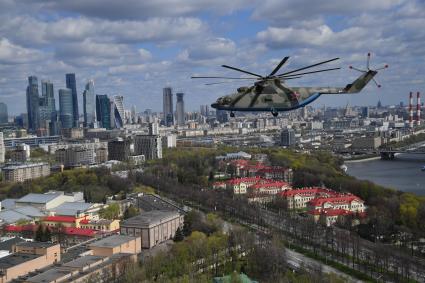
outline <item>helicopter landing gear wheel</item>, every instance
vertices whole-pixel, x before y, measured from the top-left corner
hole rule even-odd
[[[273,109],[271,112],[271,114],[274,116],[272,117],[277,117],[279,113]]]
[[[230,112],[230,117],[232,118],[236,117],[235,116],[234,112]]]

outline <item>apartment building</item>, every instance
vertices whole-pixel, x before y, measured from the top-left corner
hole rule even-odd
[[[2,169],[3,173],[4,180],[7,182],[22,182],[26,180],[29,180],[41,177],[50,175],[50,167],[48,163],[41,162],[39,163],[31,163],[15,165],[8,165]]]

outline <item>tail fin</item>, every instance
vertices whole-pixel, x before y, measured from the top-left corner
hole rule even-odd
[[[369,70],[365,72],[359,77],[353,83],[349,84],[344,88],[344,92],[349,93],[357,93],[361,91],[377,73],[378,72],[373,70]]]

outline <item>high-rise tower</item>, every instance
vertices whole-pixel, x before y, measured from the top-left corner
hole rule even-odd
[[[74,119],[73,112],[73,103],[72,92],[71,90],[66,88],[67,89],[60,89],[59,92],[60,117],[61,127],[64,128],[72,128],[73,126]]]
[[[56,122],[56,111],[54,93],[54,89],[53,84],[49,81],[42,80],[41,83],[42,95],[39,101],[39,110],[40,128],[49,129],[49,122]]]
[[[66,88],[70,89],[72,94],[73,112],[73,127],[78,127],[79,122],[78,99],[77,95],[76,78],[74,73],[68,73],[70,74],[66,74]]]
[[[95,100],[94,81],[90,79],[85,86],[85,89],[83,93],[83,101],[84,121],[84,125],[85,127],[94,128],[94,127],[96,120],[96,113]]]
[[[7,105],[4,103],[0,102],[0,123],[7,123],[8,121],[8,112]]]
[[[106,95],[96,95],[96,116],[99,126],[107,129],[111,129],[112,128],[111,123],[111,103],[109,97]]]
[[[185,124],[185,116],[184,105],[184,101],[183,96],[184,98],[184,93],[176,93],[176,115],[177,125],[182,126]]]
[[[163,89],[163,112],[164,118],[163,116],[164,124],[167,126],[171,126],[174,124],[173,109],[173,104],[172,89],[169,87],[167,87]]]
[[[28,84],[26,92],[27,105],[28,123],[28,129],[31,131],[36,131],[39,127],[39,99],[38,84],[38,80],[36,76],[30,76],[28,79]]]

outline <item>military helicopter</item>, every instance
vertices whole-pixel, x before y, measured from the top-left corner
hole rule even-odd
[[[368,53],[367,58],[366,69],[364,70],[351,66],[348,68],[358,71],[362,73],[355,81],[343,87],[291,87],[285,84],[285,80],[297,79],[305,75],[342,69],[338,67],[304,72],[302,71],[338,60],[340,58],[335,58],[278,74],[277,73],[281,68],[288,61],[289,57],[284,57],[271,73],[266,76],[261,75],[238,68],[226,65],[222,65],[222,67],[244,73],[252,77],[235,77],[213,76],[192,76],[193,79],[218,79],[241,80],[255,80],[253,86],[239,87],[235,93],[218,98],[216,102],[210,106],[216,109],[221,110],[231,111],[230,116],[235,117],[234,111],[270,111],[275,118],[280,111],[289,111],[303,107],[313,102],[323,94],[333,94],[356,93],[360,92],[372,79],[377,87],[381,87],[374,78],[378,71],[389,67],[386,64],[382,67],[374,70],[370,69],[370,60],[371,54]],[[207,83],[206,85],[220,84],[226,82]]]

